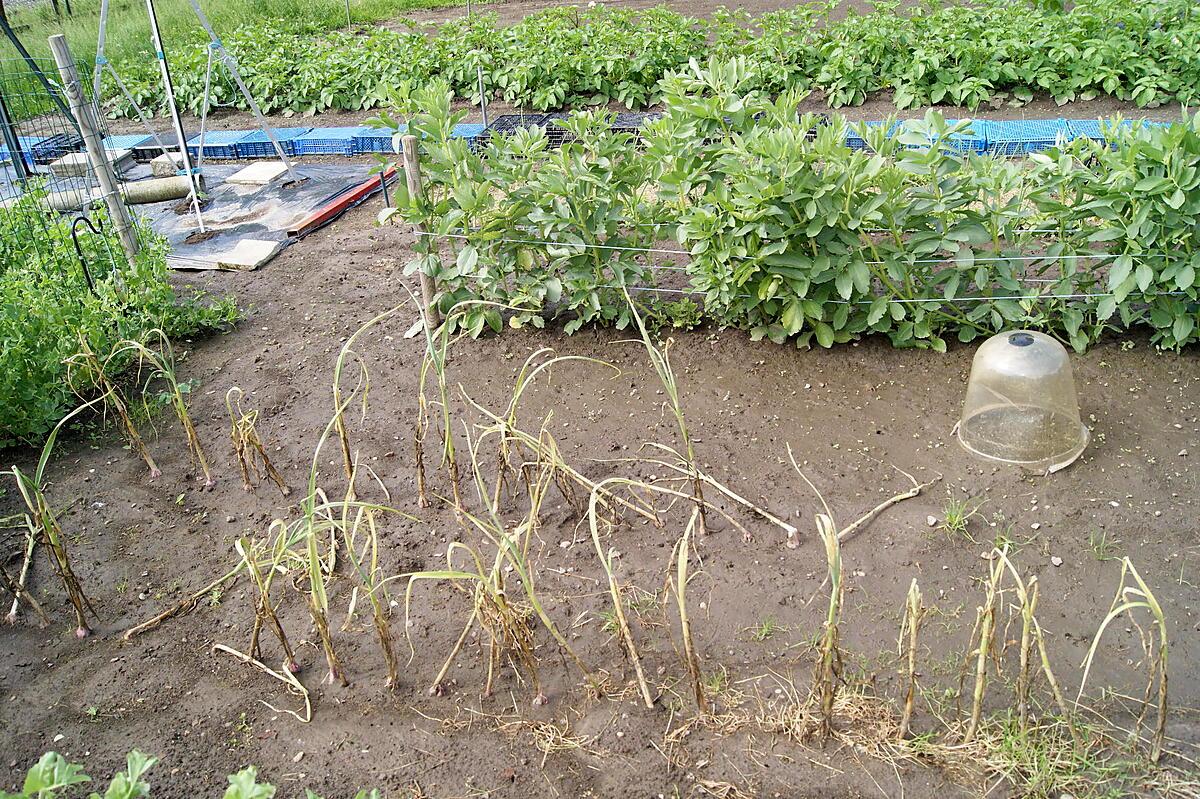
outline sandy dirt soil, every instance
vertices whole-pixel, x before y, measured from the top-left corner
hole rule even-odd
[[[426,691],[464,624],[468,601],[444,584],[424,583],[415,591],[409,660],[401,604],[391,614],[402,660],[401,684],[392,694],[368,616],[344,617],[353,580],[343,573],[332,585],[336,639],[353,685],[347,689],[325,686],[317,640],[295,591],[281,594],[281,615],[298,648],[314,716],[306,725],[280,711],[299,707],[277,682],[211,649],[213,643],[247,646],[251,593],[245,580],[150,633],[123,643],[120,633],[196,590],[233,565],[235,536],[264,535],[272,518],[294,518],[294,508],[269,486],[243,492],[229,446],[224,393],[235,384],[262,413],[259,429],[291,485],[302,486],[320,432],[330,416],[332,363],[344,338],[373,315],[406,300],[401,273],[412,236],[374,225],[375,207],[364,207],[293,247],[259,272],[180,277],[181,284],[236,295],[247,316],[234,332],[189,344],[181,375],[196,382],[192,413],[220,477],[214,492],[200,492],[180,433],[165,414],[151,446],[165,474],[148,483],[144,466],[110,433],[64,441],[50,470],[49,496],[61,512],[75,567],[99,614],[95,637],[77,642],[63,598],[41,553],[31,579],[56,622],[41,632],[26,613],[18,626],[0,628],[0,789],[9,789],[41,752],[52,748],[89,762],[93,774],[109,774],[134,746],[163,758],[152,774],[156,797],[216,795],[227,773],[252,762],[290,798],[309,786],[330,797],[377,785],[389,796],[459,797],[722,796],[720,783],[736,785],[752,797],[975,796],[990,782],[909,764],[895,770],[848,746],[804,744],[762,730],[678,732],[692,715],[674,614],[661,606],[667,561],[687,515],[676,507],[663,530],[634,521],[610,534],[621,578],[631,589],[639,646],[661,701],[654,712],[641,708],[632,692],[597,700],[542,630],[536,639],[548,705],[534,709],[531,689],[505,667],[492,698],[480,700],[485,664],[479,636],[469,636],[443,697]],[[915,577],[933,610],[922,639],[920,679],[932,698],[955,686],[994,540],[1014,541],[1016,563],[1042,584],[1041,616],[1059,678],[1074,697],[1086,652],[1118,583],[1120,555],[1131,555],[1163,604],[1171,638],[1171,737],[1198,742],[1200,631],[1195,458],[1200,455],[1200,367],[1195,354],[1157,355],[1145,340],[1106,343],[1073,361],[1092,442],[1081,461],[1046,478],[974,460],[951,437],[974,347],[955,345],[947,355],[895,350],[879,340],[813,352],[751,341],[741,332],[703,329],[677,335],[672,351],[699,457],[713,476],[800,527],[800,547],[788,550],[781,531],[724,503],[754,534],[751,541],[719,519],[699,545],[690,600],[702,671],[712,677],[717,708],[747,707],[810,684],[812,640],[822,621],[824,556],[812,522],[819,505],[786,461],[789,444],[843,525],[909,485],[897,470],[941,482],[887,512],[844,545],[848,601],[842,631],[847,673],[890,699],[901,693],[895,644],[906,590]],[[565,457],[590,477],[662,471],[601,461],[635,455],[641,443],[676,441],[662,393],[643,351],[612,332],[508,331],[454,348],[449,380],[488,408],[503,406],[522,362],[538,348],[607,359],[621,374],[585,362],[564,363],[539,380],[522,404],[522,423],[533,428],[548,414]],[[388,518],[381,529],[383,568],[390,574],[443,566],[448,541],[474,541],[445,506],[417,509],[411,439],[420,344],[403,336],[414,316],[407,310],[361,342],[372,376],[369,411],[350,426],[353,445],[395,503],[418,519]],[[627,690],[633,674],[599,616],[609,605],[586,527],[558,494],[550,495],[534,550],[541,597],[580,655]],[[1103,687],[1134,697],[1145,687],[1136,630],[1121,622],[1104,639],[1086,700],[1118,722],[1129,723],[1132,702],[1098,698]],[[1004,676],[987,695],[991,711],[1011,706],[1017,628],[1005,613]],[[964,536],[937,526],[952,498],[979,506]],[[321,484],[341,491],[340,454],[331,446],[318,456]],[[935,729],[927,698],[919,702],[918,731]],[[431,490],[447,495],[446,474],[431,468]],[[0,517],[17,510],[12,491],[0,498]],[[8,451],[4,463],[28,464],[32,452]],[[16,550],[15,531],[6,531],[5,555]],[[267,642],[264,658],[275,665],[280,654]]]

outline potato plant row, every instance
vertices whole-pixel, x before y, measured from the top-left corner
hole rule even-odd
[[[755,68],[758,88],[774,93],[793,88],[820,92],[831,107],[857,105],[873,94],[887,91],[899,109],[947,102],[973,109],[988,103],[1022,104],[1041,92],[1061,103],[1107,95],[1150,107],[1173,101],[1194,105],[1200,94],[1200,14],[1188,0],[1080,0],[1068,12],[1028,2],[982,0],[966,4],[936,2],[902,10],[896,2],[877,3],[870,13],[835,14],[836,2],[805,4],[751,18],[740,12],[719,12],[710,19],[692,19],[660,6],[640,12],[621,9],[561,7],[532,14],[513,26],[500,27],[494,14],[452,20],[433,30],[314,33],[288,21],[269,21],[228,32],[223,40],[239,60],[252,92],[268,113],[315,114],[329,109],[356,110],[386,105],[394,94],[438,78],[448,82],[457,97],[478,100],[477,66],[482,66],[487,96],[538,110],[619,102],[632,109],[656,104],[662,96],[660,79],[694,59],[745,57]],[[180,102],[195,114],[203,108],[207,47],[199,43],[171,54]],[[139,103],[161,111],[161,91],[154,59],[148,54],[117,65]],[[235,86],[219,70],[209,98],[215,104],[245,105]],[[133,106],[111,85],[114,114],[133,116]]]

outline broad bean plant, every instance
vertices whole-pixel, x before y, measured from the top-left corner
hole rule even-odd
[[[464,319],[470,332],[533,324],[558,317],[569,334],[586,325],[629,325],[625,286],[654,324],[677,324],[682,317],[748,330],[752,337],[827,347],[873,334],[886,335],[895,346],[945,350],[948,338],[966,342],[1013,326],[1045,330],[1081,351],[1109,330],[1148,328],[1157,347],[1176,350],[1200,338],[1200,116],[1153,129],[1114,120],[1106,126],[1109,146],[1083,138],[1022,160],[960,153],[955,143],[972,122],[949,123],[934,111],[889,133],[889,125],[858,128],[866,149],[846,147],[847,121],[796,114],[797,91],[771,96],[750,61],[736,59],[690,66],[662,80],[664,116],[643,126],[638,137],[610,130],[608,114],[581,111],[558,122],[562,146],[552,149],[545,128],[528,128],[474,147],[449,135],[462,112],[452,111],[452,90],[443,82],[417,91],[408,110],[410,129],[421,136],[427,196],[420,202],[402,196],[395,214],[438,234],[424,238],[409,271],[422,269],[438,279],[444,311],[465,300],[487,300]]]

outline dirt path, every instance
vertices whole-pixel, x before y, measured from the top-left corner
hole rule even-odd
[[[374,206],[360,209],[251,274],[207,274],[185,282],[236,295],[249,314],[235,332],[196,343],[183,363],[183,376],[199,382],[193,396],[196,424],[221,476],[215,492],[201,493],[191,475],[182,438],[164,415],[153,449],[165,476],[148,484],[143,468],[113,437],[65,443],[51,469],[50,497],[60,508],[78,573],[101,615],[95,638],[79,643],[43,559],[32,578],[56,618],[53,629],[0,627],[0,776],[0,789],[49,747],[89,761],[93,774],[108,774],[134,746],[163,758],[152,778],[156,797],[215,795],[228,772],[253,762],[291,798],[307,784],[325,795],[347,796],[355,786],[378,786],[390,796],[703,796],[698,780],[734,784],[755,796],[879,796],[939,797],[976,795],[978,786],[955,787],[936,771],[878,764],[847,749],[808,747],[763,731],[722,736],[703,726],[668,742],[690,714],[672,623],[655,601],[636,601],[640,644],[652,680],[665,691],[659,711],[641,710],[634,698],[594,700],[544,635],[538,641],[548,706],[530,708],[531,691],[504,669],[496,696],[481,702],[482,642],[470,637],[443,698],[425,692],[465,621],[466,601],[442,585],[422,584],[413,606],[413,659],[401,637],[402,681],[394,695],[383,690],[384,666],[367,616],[344,623],[350,579],[334,583],[335,632],[354,687],[336,690],[322,684],[319,651],[298,597],[288,588],[281,615],[298,646],[315,713],[308,726],[270,708],[298,708],[277,683],[209,649],[214,642],[246,647],[250,595],[245,581],[150,634],[123,644],[120,633],[209,581],[233,563],[232,542],[240,534],[262,535],[287,502],[267,487],[244,493],[229,452],[224,393],[238,384],[262,413],[260,429],[292,485],[301,486],[330,409],[331,365],[344,337],[373,315],[405,300],[400,273],[411,241],[404,232],[374,227]],[[812,667],[807,646],[822,621],[824,558],[811,521],[819,506],[787,465],[787,443],[844,524],[908,485],[896,469],[944,482],[887,513],[845,546],[848,592],[843,634],[849,674],[865,674],[887,697],[899,695],[894,647],[905,590],[915,577],[935,612],[925,634],[921,680],[932,695],[954,685],[979,596],[984,554],[1001,536],[1015,543],[1017,563],[1042,584],[1041,614],[1060,679],[1073,697],[1082,660],[1116,586],[1120,555],[1131,555],[1161,600],[1170,624],[1173,707],[1200,705],[1197,523],[1200,369],[1196,354],[1156,355],[1145,341],[1106,344],[1075,360],[1077,380],[1095,439],[1081,462],[1049,478],[970,459],[950,437],[974,347],[954,347],[948,355],[893,350],[880,340],[816,352],[753,342],[737,331],[700,330],[678,335],[672,352],[701,460],[715,476],[799,526],[801,546],[791,551],[774,527],[737,514],[755,532],[751,542],[720,521],[698,546],[703,565],[690,590],[700,658],[724,708],[808,685]],[[455,348],[449,379],[489,408],[503,405],[520,364],[537,348],[609,359],[622,374],[579,362],[558,367],[525,398],[522,419],[533,427],[549,412],[564,455],[595,480],[623,468],[596,459],[630,457],[647,441],[674,442],[660,389],[640,349],[607,332],[510,331]],[[382,527],[383,565],[388,574],[443,565],[447,542],[466,538],[446,508],[416,509],[410,439],[420,345],[402,336],[413,316],[409,312],[362,343],[373,379],[368,417],[350,428],[354,445],[396,503],[420,521],[387,520]],[[579,651],[622,684],[633,677],[599,615],[607,608],[596,559],[577,517],[555,493],[544,510],[536,552],[541,593]],[[678,509],[664,530],[636,523],[612,533],[623,581],[658,598],[682,517]],[[1144,688],[1135,633],[1122,623],[1102,646],[1089,695],[1107,686],[1132,697]],[[964,537],[929,526],[954,498],[980,506]],[[1169,730],[1175,738],[1200,741],[1196,716],[1179,710]],[[332,447],[319,456],[322,484],[337,486],[341,456]],[[997,683],[988,696],[992,710],[1011,706],[1010,690]],[[551,728],[566,736],[547,752],[536,747]],[[1127,723],[1128,706],[1114,700],[1102,709]],[[0,498],[0,517],[15,510],[12,492]],[[404,632],[402,603],[392,611],[397,637]],[[448,492],[444,474],[434,470],[431,489]],[[7,463],[29,460],[28,452],[7,452]],[[916,727],[931,730],[934,721],[923,711]]]

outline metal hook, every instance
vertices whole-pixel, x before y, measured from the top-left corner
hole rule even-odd
[[[93,235],[100,236],[102,232],[88,217],[80,215],[74,219],[71,226],[71,233],[72,239],[82,271],[89,289],[93,295],[98,296],[92,276],[86,262],[78,236],[79,223],[84,223],[89,229]]]

